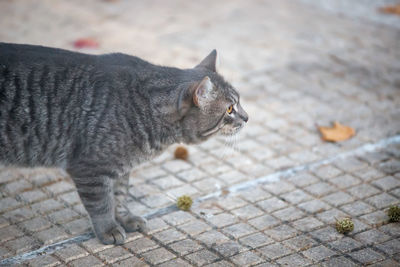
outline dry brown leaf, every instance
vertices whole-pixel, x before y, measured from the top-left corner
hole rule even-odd
[[[383,7],[378,10],[383,13],[390,14],[400,15],[400,4],[395,4],[397,5],[387,6]]]
[[[355,135],[355,130],[349,126],[345,126],[341,124],[338,122],[334,122],[334,123],[333,127],[329,127],[319,126],[318,128],[322,135],[322,139],[325,141],[336,142],[343,141],[348,139]]]

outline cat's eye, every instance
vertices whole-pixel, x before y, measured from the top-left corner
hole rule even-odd
[[[228,110],[226,110],[228,114],[231,114],[233,111],[233,105],[231,105],[226,109]]]

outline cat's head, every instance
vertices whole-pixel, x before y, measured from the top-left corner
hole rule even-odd
[[[186,143],[197,143],[205,140],[212,136],[219,134],[230,136],[239,132],[248,120],[248,116],[241,106],[238,92],[227,82],[217,72],[216,64],[217,60],[217,53],[214,49],[204,60],[193,69],[186,70],[190,79],[186,86],[185,90],[182,91],[178,101],[178,110],[183,116],[181,122],[183,134],[183,138]]]

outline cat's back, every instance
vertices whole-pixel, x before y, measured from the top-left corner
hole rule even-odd
[[[9,67],[18,65],[23,66],[29,67],[41,64],[53,65],[54,67],[58,67],[71,65],[76,64],[93,64],[96,56],[89,55],[70,51],[61,49],[34,45],[18,44],[4,43],[0,43],[0,65],[3,67],[7,66]]]
[[[0,43],[0,162],[19,165],[55,165],[64,160],[67,151],[71,144],[70,136],[74,134],[80,113],[79,107],[83,105],[82,100],[87,92],[91,88],[92,80],[91,74],[95,68],[96,56],[87,55],[54,48],[30,45]]]

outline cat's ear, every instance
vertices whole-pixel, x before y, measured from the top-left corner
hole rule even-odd
[[[192,96],[193,102],[197,107],[201,108],[205,108],[212,99],[214,99],[214,94],[215,96],[213,89],[214,87],[209,77],[205,76],[201,82],[197,84]]]
[[[201,61],[202,62],[195,67],[198,68],[205,68],[214,72],[218,71],[217,70],[217,61],[218,57],[217,55],[217,51],[214,49],[208,56]]]

